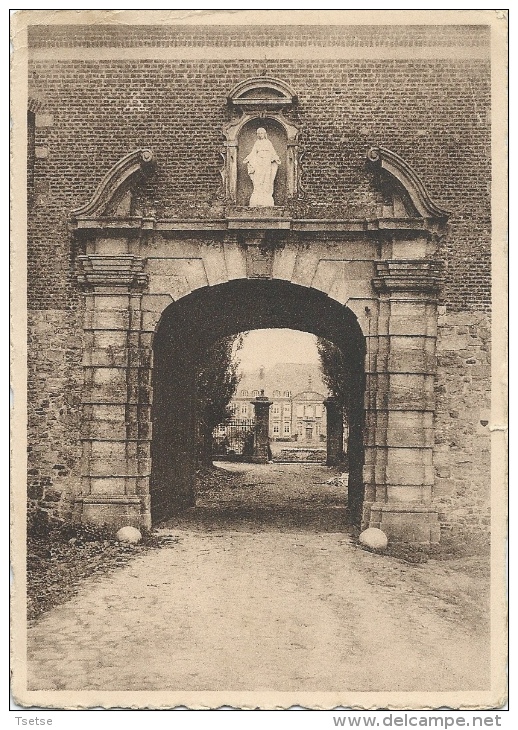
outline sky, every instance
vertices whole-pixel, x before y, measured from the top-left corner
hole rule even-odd
[[[320,362],[316,345],[317,337],[305,332],[286,329],[261,329],[252,331],[244,335],[244,344],[238,355],[240,362],[240,371],[257,370],[261,365],[267,369],[278,363],[302,363],[319,364]]]

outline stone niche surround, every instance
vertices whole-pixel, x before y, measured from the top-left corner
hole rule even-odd
[[[234,206],[238,204],[238,154],[241,138],[248,127],[264,126],[268,129],[270,125],[282,132],[285,139],[286,150],[277,150],[283,159],[283,164],[286,169],[280,172],[285,178],[285,203],[297,197],[299,186],[299,160],[298,141],[299,127],[285,117],[284,112],[292,109],[297,104],[297,96],[291,87],[281,80],[265,76],[261,76],[238,83],[229,94],[227,101],[234,118],[222,127],[225,140],[222,154],[223,164],[221,172],[225,197],[228,204]]]
[[[394,200],[378,218],[369,220],[303,220],[246,211],[217,220],[162,220],[129,216],[131,191],[154,162],[150,150],[135,150],[120,161],[106,176],[88,204],[72,213],[69,225],[83,252],[77,259],[78,283],[86,298],[83,413],[83,463],[82,492],[74,504],[77,521],[149,527],[151,523],[149,483],[151,469],[152,341],[161,314],[169,303],[195,289],[233,279],[278,278],[321,290],[354,310],[367,342],[363,440],[365,453],[362,525],[380,527],[393,539],[425,544],[439,540],[439,525],[433,499],[434,382],[436,370],[437,300],[442,265],[435,257],[447,214],[431,202],[422,183],[409,166],[391,151],[378,147],[369,149],[368,161],[379,169],[380,176],[394,182]],[[358,297],[344,295],[337,272],[361,266],[366,275],[356,282]],[[325,241],[335,236],[355,236],[357,254],[347,253],[345,244],[341,260]],[[199,239],[198,255],[184,260],[176,234]],[[265,237],[274,241],[281,235],[296,243],[267,247],[266,260],[258,259],[258,248]],[[316,243],[297,248],[297,236],[312,233]],[[151,267],[150,244],[161,251]],[[293,250],[298,264],[290,264]],[[214,232],[223,244],[214,244]]]

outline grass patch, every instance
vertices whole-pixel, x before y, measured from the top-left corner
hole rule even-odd
[[[73,524],[51,519],[44,513],[36,513],[29,517],[27,528],[27,615],[29,620],[34,620],[54,606],[62,603],[75,595],[81,582],[91,575],[104,573],[126,564],[134,557],[152,548],[161,547],[162,541],[152,532],[141,530],[143,537],[142,541],[136,545],[116,541],[114,529],[81,524]]]

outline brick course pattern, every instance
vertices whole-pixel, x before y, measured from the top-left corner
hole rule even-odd
[[[104,25],[87,26],[73,25],[55,26],[29,26],[29,45],[33,48],[52,47],[128,47],[171,46],[277,46],[281,45],[308,46],[399,46],[417,47],[428,46],[436,47],[461,45],[466,46],[488,46],[490,42],[489,27],[479,26],[364,26],[360,25],[342,26],[316,26],[300,25],[296,26],[200,26],[196,27],[180,26],[150,26],[140,25],[136,27]]]

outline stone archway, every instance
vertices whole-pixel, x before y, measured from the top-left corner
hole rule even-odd
[[[349,517],[357,524],[361,523],[363,498],[363,455],[365,338],[353,312],[315,289],[308,289],[285,281],[269,279],[240,279],[212,287],[199,289],[167,307],[162,316],[153,342],[153,397],[152,418],[153,436],[151,448],[152,465],[150,486],[152,518],[154,522],[195,503],[194,481],[195,459],[194,439],[195,389],[194,376],[197,358],[218,339],[243,331],[266,328],[285,328],[302,330],[328,339],[343,351],[347,364],[353,397],[348,405],[350,430],[349,439],[350,472],[349,481]]]
[[[268,208],[267,215],[230,208],[223,219],[161,220],[132,215],[132,194],[138,181],[154,163],[150,150],[139,150],[124,157],[108,172],[89,202],[73,213],[70,222],[81,254],[77,257],[78,281],[85,291],[85,383],[83,407],[83,491],[76,501],[77,519],[100,523],[150,525],[151,428],[153,345],[156,329],[168,307],[225,286],[295,287],[305,293],[307,303],[317,298],[354,315],[365,339],[365,423],[362,448],[366,452],[362,482],[364,490],[362,525],[381,526],[392,539],[424,543],[438,540],[439,524],[433,505],[433,465],[435,349],[441,263],[436,257],[438,236],[447,216],[429,198],[421,181],[412,169],[395,154],[381,147],[369,150],[368,161],[378,169],[384,203],[379,218],[364,220],[299,220]]]

